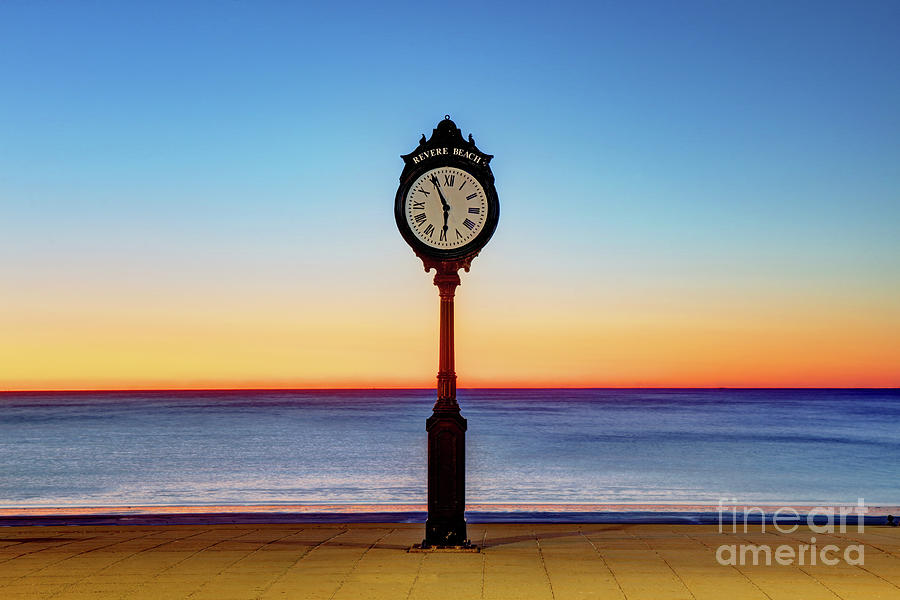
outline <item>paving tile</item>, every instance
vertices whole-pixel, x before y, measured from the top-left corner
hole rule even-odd
[[[625,597],[622,589],[604,560],[580,529],[566,529],[537,527],[535,533],[539,543],[544,565],[548,574],[555,600],[621,599]]]
[[[408,596],[420,570],[425,555],[407,552],[408,548],[421,540],[421,531],[417,528],[398,528],[389,532],[362,556],[347,576],[334,596],[335,600],[352,600],[360,598],[392,600]]]
[[[554,598],[549,577],[543,565],[537,541],[531,526],[510,526],[503,528],[490,529],[485,541],[483,598],[490,599],[512,598],[531,599]]]
[[[328,599],[339,589],[356,564],[375,543],[391,531],[390,527],[377,528],[367,527],[350,527],[344,530],[334,532],[331,536],[318,545],[311,547],[306,553],[299,553],[294,563],[276,577],[260,595],[262,599],[279,598],[303,598],[307,600]]]

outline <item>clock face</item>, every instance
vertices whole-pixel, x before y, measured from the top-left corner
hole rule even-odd
[[[405,202],[405,216],[410,229],[417,238],[428,246],[439,249],[455,249],[464,246],[475,239],[485,226],[488,210],[488,203],[484,189],[474,176],[464,170],[453,167],[440,167],[425,172],[414,181],[406,195]]]

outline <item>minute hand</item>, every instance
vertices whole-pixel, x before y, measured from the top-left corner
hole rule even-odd
[[[444,197],[439,183],[437,177],[433,176],[431,180],[435,188],[438,192],[443,208],[445,212],[450,210],[450,206]]]

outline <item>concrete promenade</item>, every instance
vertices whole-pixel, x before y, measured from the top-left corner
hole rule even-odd
[[[405,549],[422,538],[423,526],[418,524],[214,525],[22,527],[0,528],[0,600],[57,598],[72,599],[246,600],[251,599],[532,599],[728,600],[761,599],[900,600],[900,529],[869,525],[863,533],[850,526],[845,534],[815,534],[803,527],[793,534],[760,533],[757,525],[750,533],[719,534],[715,525],[634,525],[494,524],[469,526],[470,538],[484,547],[481,553],[407,553]],[[721,566],[716,560],[716,549],[722,544],[766,544],[772,547],[808,545],[813,535],[818,550],[831,543],[840,549],[825,556],[840,558],[838,565],[810,564],[807,552],[805,564]],[[843,560],[844,547],[864,544],[864,565],[851,565]]]

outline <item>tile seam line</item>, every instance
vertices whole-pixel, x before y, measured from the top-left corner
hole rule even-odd
[[[239,533],[223,540],[218,540],[202,548],[195,551],[188,556],[154,574],[154,575],[123,594],[120,598],[125,598],[132,594],[133,589],[139,589],[151,582],[156,580],[165,573],[173,569],[201,553],[221,543],[238,539],[253,532],[246,532],[244,533]],[[172,541],[176,542],[188,538],[179,538]],[[200,533],[212,532],[217,530],[208,530]]]
[[[632,538],[639,540],[661,560],[669,569],[675,577],[688,593],[693,600],[697,600],[696,596],[693,592],[687,585],[681,576],[661,554],[648,542],[645,539],[632,534]]]
[[[542,548],[539,539],[535,530],[531,530],[536,544],[540,561],[550,592],[552,600],[556,600],[556,598],[551,579],[547,569]]]
[[[798,565],[796,568],[799,572],[803,573],[834,596],[840,600],[847,600],[819,579]],[[797,541],[780,532],[777,532],[773,534],[786,540]],[[745,537],[735,537],[738,539],[747,542],[751,545],[754,545],[751,540]]]
[[[900,586],[893,582],[883,577],[877,573],[868,569],[863,565],[853,565],[854,567],[872,575],[895,588],[900,589]],[[864,546],[867,545],[865,541],[857,538],[852,538],[848,536],[847,538],[842,538],[833,534],[826,533],[823,537],[823,541],[829,541],[828,538],[832,538],[836,541],[847,539],[858,542]],[[880,548],[871,544],[867,544],[873,547],[892,558],[897,558],[891,553],[885,552]],[[784,537],[800,542],[800,539],[793,537],[788,537],[788,535],[795,535],[793,534],[783,534]],[[816,537],[818,544],[819,537]]]
[[[261,551],[264,548],[276,542],[299,533],[299,531],[293,531],[264,543],[253,550],[237,558],[219,570],[212,578],[208,579],[198,588],[186,596],[185,600],[192,597],[208,585],[214,578],[218,577],[238,563]],[[259,532],[264,530],[258,528],[250,531],[243,535],[236,537],[239,538]]]
[[[581,528],[579,528],[579,533],[591,546],[600,559],[604,566],[611,576],[616,584],[619,591],[622,595],[622,598],[627,600],[627,595],[621,585],[617,577],[600,551],[590,538],[586,536]]]
[[[369,545],[366,549],[357,559],[349,571],[347,572],[329,598],[329,600],[333,600],[338,593],[343,587],[350,576],[358,567],[358,566],[362,560],[377,543],[396,530],[396,528],[391,528]]]
[[[338,532],[319,542],[312,546],[306,548],[304,552],[269,583],[260,593],[256,595],[255,600],[258,600],[287,575],[287,573],[315,550],[334,539],[350,531],[346,526]]]
[[[746,574],[739,569],[734,565],[730,565],[732,569],[733,569],[745,579],[749,583],[761,593],[769,600],[774,600],[771,596]],[[693,540],[710,550],[713,548],[700,540],[693,537],[688,534],[684,534],[687,538]]]
[[[66,561],[88,553],[114,546],[118,544],[132,541],[148,537],[157,532],[151,532],[146,534],[115,541],[111,543],[86,550],[65,557],[33,570],[13,580],[18,581],[51,567],[55,566]],[[97,539],[100,536],[92,536],[81,540],[77,540],[70,543]],[[69,544],[63,544],[55,547],[61,547]],[[49,549],[53,547],[42,549],[42,550]],[[21,555],[26,556],[32,553]]]
[[[174,540],[166,540],[159,544],[133,552],[122,558],[112,562],[104,566],[96,572],[85,576],[69,584],[47,597],[48,599],[56,597],[61,593],[68,591],[79,583],[98,573],[106,570],[113,566],[140,554],[140,553],[158,548],[172,542]],[[201,535],[204,531],[194,534],[177,539],[185,539]],[[140,536],[132,539],[138,539],[150,536],[157,532],[152,532],[144,536]]]

